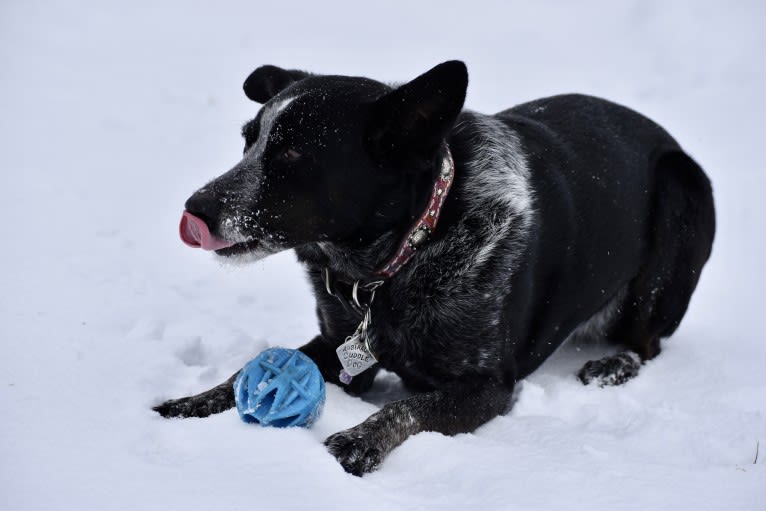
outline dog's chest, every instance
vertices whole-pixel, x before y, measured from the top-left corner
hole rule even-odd
[[[500,312],[496,305],[499,298],[488,293],[472,296],[470,300],[465,297],[431,294],[413,295],[401,293],[396,296],[383,294],[373,305],[370,333],[370,345],[382,367],[396,373],[409,383],[423,387],[434,386],[467,374],[492,373],[500,369],[505,340]]]

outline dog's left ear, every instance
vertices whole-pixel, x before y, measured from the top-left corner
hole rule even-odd
[[[468,76],[465,64],[460,61],[449,61],[438,65],[422,75],[384,95],[373,103],[367,127],[367,139],[371,153],[382,160],[417,166],[425,166],[430,164],[434,153],[452,128],[463,106],[467,88]]]
[[[310,73],[298,70],[287,70],[271,65],[264,65],[253,71],[244,82],[243,87],[246,96],[253,101],[263,104],[267,102],[274,96],[293,83],[309,76]]]

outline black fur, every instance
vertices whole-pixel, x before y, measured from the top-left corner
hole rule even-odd
[[[672,334],[682,318],[712,246],[715,225],[711,186],[701,169],[660,126],[627,108],[593,97],[572,94],[542,99],[489,116],[462,110],[468,75],[462,62],[447,62],[397,89],[365,78],[320,76],[268,66],[257,69],[244,84],[247,96],[266,105],[244,130],[246,145],[243,161],[188,199],[187,210],[205,220],[214,235],[241,242],[218,252],[223,258],[245,254],[260,257],[292,247],[307,270],[316,296],[321,334],[301,349],[317,362],[326,381],[337,384],[341,367],[334,350],[358,326],[359,316],[325,291],[324,269],[343,282],[374,280],[375,270],[391,255],[426,203],[448,146],[455,160],[455,180],[436,231],[408,264],[376,292],[369,342],[380,364],[355,378],[346,389],[357,394],[370,388],[378,366],[396,372],[418,395],[389,404],[358,426],[331,436],[325,443],[347,471],[359,475],[375,469],[392,449],[419,431],[436,431],[450,435],[471,431],[509,409],[514,384],[532,372],[569,336],[604,337],[647,360],[660,353],[659,339]],[[163,416],[205,416],[233,405],[231,380],[207,393],[166,403],[156,408]],[[586,364],[579,376],[584,381],[619,384],[638,373],[638,360],[627,354]]]

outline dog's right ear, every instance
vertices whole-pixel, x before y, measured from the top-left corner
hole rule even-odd
[[[411,81],[391,91],[375,101],[371,106],[367,132],[367,138],[370,149],[375,156],[381,160],[395,161],[399,164],[414,167],[428,168],[433,156],[453,126],[465,100],[468,78],[467,70],[465,64],[459,61],[449,61],[438,65]]]
[[[253,101],[263,104],[267,102],[274,96],[293,83],[311,75],[307,72],[296,70],[287,70],[271,65],[265,65],[258,68],[250,74],[243,84],[243,89],[247,97]]]

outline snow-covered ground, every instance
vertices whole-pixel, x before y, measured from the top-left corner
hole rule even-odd
[[[766,220],[764,162],[766,11],[764,2],[639,1],[631,2],[305,2],[121,2],[50,2],[3,0],[0,9],[0,393],[0,509],[691,509],[765,509],[766,501],[766,340],[762,330]],[[521,385],[513,411],[470,434],[452,438],[430,433],[417,435],[393,452],[379,471],[361,479],[347,475],[320,443],[328,434],[359,422],[401,391],[391,375],[381,379],[371,400],[353,399],[330,385],[325,412],[313,429],[268,430],[242,423],[234,411],[202,420],[163,420],[149,409],[160,400],[200,391],[223,380],[266,346],[297,347],[316,333],[312,299],[293,254],[282,254],[247,268],[222,268],[208,255],[183,247],[176,234],[183,201],[197,187],[234,164],[242,150],[238,129],[258,108],[243,97],[240,83],[255,66],[269,63],[324,72],[365,75],[388,81],[408,79],[451,57],[466,60],[471,76],[467,106],[489,112],[547,94],[576,91],[600,95],[636,108],[666,126],[709,173],[715,186],[719,230],[713,254],[682,327],[638,378],[619,388],[582,387],[572,374],[596,350],[567,347]],[[760,441],[760,463],[752,464]]]

